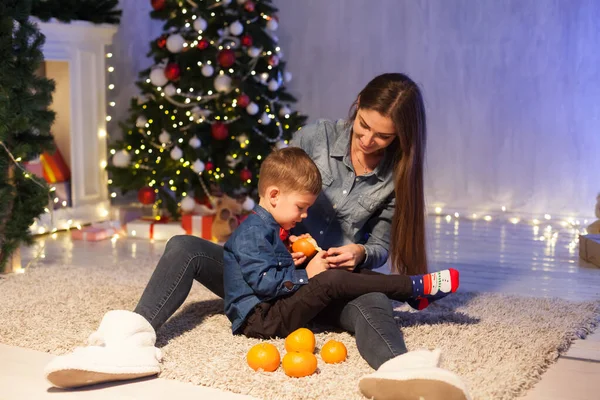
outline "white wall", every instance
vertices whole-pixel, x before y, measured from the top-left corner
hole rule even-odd
[[[300,100],[297,108],[312,118],[344,118],[357,92],[376,74],[391,71],[406,72],[422,86],[427,104],[429,128],[427,194],[429,204],[475,212],[499,210],[502,205],[513,211],[537,215],[545,213],[567,215],[592,216],[596,194],[600,189],[600,2],[595,0],[275,0],[280,12],[279,38],[289,69],[295,76],[289,88]],[[117,118],[126,116],[129,99],[136,91],[134,85],[138,71],[150,65],[145,56],[150,41],[161,33],[161,23],[149,19],[149,1],[122,0],[123,21],[114,41],[117,87],[110,97],[116,97],[120,108],[116,113]]]

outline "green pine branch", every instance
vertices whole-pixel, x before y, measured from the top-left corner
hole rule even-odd
[[[35,25],[29,22],[32,0],[3,0],[0,4],[0,144],[0,225],[0,273],[13,253],[22,244],[30,244],[33,239],[28,229],[48,205],[49,189],[45,183],[33,179],[16,164],[13,159],[30,160],[36,157],[43,151],[53,149],[50,128],[54,119],[54,113],[48,109],[51,102],[55,83],[50,80],[36,76],[35,72],[43,60],[41,48],[44,42],[44,38]]]
[[[32,15],[37,17],[43,21],[47,21],[53,18],[63,22],[70,22],[76,20],[88,21],[97,24],[105,23],[112,24],[118,24],[123,11],[115,9],[118,5],[118,0],[33,0]]]

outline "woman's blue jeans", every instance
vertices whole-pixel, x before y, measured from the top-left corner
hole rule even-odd
[[[157,331],[177,310],[183,303],[189,294],[194,280],[199,282],[222,299],[224,295],[223,280],[223,249],[220,245],[192,236],[176,236],[170,239],[160,260],[134,311],[146,318]],[[327,309],[323,313],[329,323],[333,322],[338,327],[355,335],[358,351],[374,370],[388,360],[407,351],[402,334],[394,319],[390,300],[383,293],[370,293],[343,304],[334,304]]]

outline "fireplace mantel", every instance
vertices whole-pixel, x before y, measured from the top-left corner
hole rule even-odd
[[[45,61],[65,62],[68,66],[67,88],[63,87],[64,96],[55,98],[53,106],[62,107],[67,110],[65,124],[68,128],[67,143],[69,150],[65,156],[71,170],[71,185],[72,207],[55,210],[55,225],[50,227],[50,217],[47,213],[39,220],[39,226],[50,228],[64,229],[72,224],[83,224],[106,219],[109,214],[110,201],[108,196],[107,175],[104,167],[107,161],[106,126],[106,57],[105,46],[110,45],[117,26],[105,24],[97,25],[83,21],[75,21],[67,24],[53,20],[44,23],[32,17],[46,37],[46,41],[42,49]]]

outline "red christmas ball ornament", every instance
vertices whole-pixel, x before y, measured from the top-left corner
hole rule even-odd
[[[157,11],[163,10],[166,4],[166,0],[151,0],[151,4],[154,10]]]
[[[251,47],[253,44],[253,40],[251,36],[247,34],[246,34],[242,36],[241,40],[241,44],[246,47]]]
[[[250,101],[250,100],[249,96],[244,93],[242,93],[237,99],[237,105],[240,107],[245,108],[249,105]]]
[[[211,134],[214,139],[219,140],[224,140],[227,138],[229,134],[227,125],[220,122],[215,122],[211,127]]]
[[[242,181],[246,181],[252,178],[252,172],[247,168],[245,168],[240,171],[240,178]]]
[[[244,9],[248,12],[254,12],[255,10],[255,3],[251,0],[249,0],[244,3]]]
[[[156,198],[156,194],[154,189],[150,187],[144,187],[138,191],[138,201],[143,204],[146,205],[152,204],[154,203]]]
[[[279,57],[275,55],[271,55],[268,60],[268,64],[272,66],[277,66],[279,63]]]
[[[217,56],[217,60],[219,64],[220,65],[225,68],[228,68],[232,66],[235,62],[235,54],[233,50],[229,49],[225,49],[221,51],[220,51]]]
[[[165,68],[164,73],[168,80],[174,81],[177,80],[180,76],[180,68],[178,64],[174,63],[169,63]]]
[[[205,39],[201,39],[198,43],[197,47],[198,49],[203,50],[207,49],[209,46],[209,41]]]
[[[214,168],[214,164],[210,161],[209,161],[205,163],[205,170],[210,171],[212,171]]]
[[[167,40],[167,39],[166,35],[162,35],[161,37],[157,39],[156,43],[159,48],[161,49],[165,48]]]

